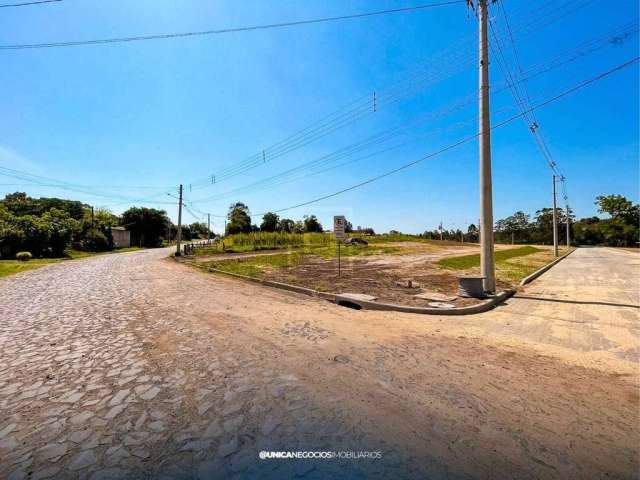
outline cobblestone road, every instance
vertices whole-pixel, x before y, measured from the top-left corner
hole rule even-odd
[[[0,280],[0,477],[12,480],[79,479],[356,478],[462,478],[506,476],[514,478],[566,478],[580,474],[624,478],[638,466],[633,444],[638,438],[637,428],[629,424],[639,404],[635,387],[624,378],[571,365],[535,354],[483,345],[458,330],[448,336],[440,335],[444,319],[352,311],[323,302],[194,271],[165,258],[166,249],[103,256],[56,264]],[[368,450],[385,452],[381,461],[258,461],[260,450]]]
[[[173,292],[155,290],[156,281],[179,281],[161,258],[167,251],[112,255],[47,267],[0,283],[0,352],[0,412],[0,477],[9,479],[88,478],[92,480],[118,478],[225,478],[247,476],[316,478],[321,472],[306,462],[256,462],[259,449],[312,447],[338,448],[346,432],[351,440],[362,438],[335,410],[329,417],[316,410],[298,386],[298,379],[265,359],[280,354],[263,345],[257,351],[240,344],[228,345],[224,330],[204,338],[192,329],[184,314],[203,292],[178,285]],[[333,466],[335,473],[346,467],[345,462]],[[321,445],[316,438],[320,432],[326,434]],[[180,293],[182,305],[172,296]],[[356,476],[361,470],[353,468],[349,471]]]

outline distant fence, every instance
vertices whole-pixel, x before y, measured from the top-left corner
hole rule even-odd
[[[213,246],[217,247],[220,241],[220,237],[215,237],[217,238],[201,241],[196,242],[186,243],[182,247],[184,255],[194,255],[195,250],[203,248],[210,248]]]

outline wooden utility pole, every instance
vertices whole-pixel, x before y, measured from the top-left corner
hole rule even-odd
[[[554,256],[558,258],[558,241],[557,218],[557,214],[556,191],[556,176],[554,173],[552,176],[553,206],[553,212],[552,216],[553,228],[553,242]]]
[[[210,237],[210,215],[209,213],[207,214],[208,220],[208,224],[207,222],[208,227],[207,232],[207,240],[209,243]]]
[[[179,189],[179,202],[178,217],[178,221],[176,241],[177,241],[176,248],[176,256],[181,256],[181,240],[182,234],[181,230],[182,222],[181,224],[182,219],[183,191],[183,186],[184,185],[180,184]]]
[[[495,280],[492,196],[492,175],[490,129],[489,80],[489,60],[487,26],[487,19],[488,13],[487,0],[478,0],[479,38],[479,55],[480,59],[479,78],[480,87],[479,94],[479,110],[480,130],[479,143],[480,163],[479,167],[480,177],[480,214],[481,274],[484,278],[483,283],[485,292],[494,293],[496,285]]]

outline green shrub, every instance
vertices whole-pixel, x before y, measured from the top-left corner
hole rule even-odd
[[[16,254],[16,259],[20,261],[27,261],[31,259],[32,258],[32,254],[30,252],[26,251],[21,251]]]
[[[104,233],[97,229],[93,229],[88,231],[85,238],[82,243],[83,243],[83,250],[97,252],[107,251],[111,249],[111,246],[108,238]]]

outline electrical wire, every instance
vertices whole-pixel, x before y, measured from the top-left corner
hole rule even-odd
[[[20,3],[8,4],[0,4],[0,8],[17,7],[29,6],[49,3],[60,2],[63,0],[37,0],[39,1],[24,2]]]
[[[411,167],[433,157],[437,156],[462,145],[468,143],[477,138],[481,134],[479,132],[411,162],[403,164],[401,166],[365,180],[356,184],[332,193],[288,207],[272,210],[271,213],[279,213],[315,203],[331,198],[356,189],[387,177]],[[510,123],[532,112],[557,101],[581,89],[613,74],[639,61],[640,57],[634,57],[634,58],[580,83],[564,91],[559,94],[531,107],[526,111],[518,113],[513,116],[490,127],[490,130],[494,130]],[[269,212],[253,214],[259,216]]]
[[[395,127],[384,130],[372,136],[331,153],[255,182],[213,195],[194,199],[199,203],[227,198],[232,195],[247,192],[254,192],[261,189],[270,188],[318,174],[317,168],[322,166],[350,156],[372,146],[387,142],[400,135],[405,134],[408,129],[445,116],[476,102],[477,91],[459,100],[452,102],[445,107]],[[582,44],[575,48],[564,52],[564,56],[555,56],[551,64],[540,63],[533,69],[526,71],[520,68],[521,76],[517,78],[511,76],[510,83],[495,86],[491,89],[495,95],[518,84],[526,85],[526,81],[536,76],[573,61],[597,50],[594,46],[601,47],[611,43],[608,39],[620,32],[621,28],[617,27],[603,36],[598,37],[598,46],[593,39]],[[423,136],[380,150],[340,164],[340,166],[371,157],[405,145],[422,138]],[[331,167],[320,170],[320,172],[331,170],[337,167]],[[314,169],[317,171],[302,175],[305,171]],[[634,29],[637,33],[637,21]],[[519,104],[521,110],[526,109]],[[624,30],[630,30],[625,25]],[[589,48],[585,54],[585,47]]]
[[[337,16],[267,24],[211,30],[176,33],[146,35],[85,40],[29,44],[1,45],[0,50],[8,50],[31,49],[109,44],[152,40],[204,36],[272,29],[339,21],[369,17],[414,11],[463,3],[467,0],[452,0],[443,2],[425,4],[409,7],[400,8]]]

